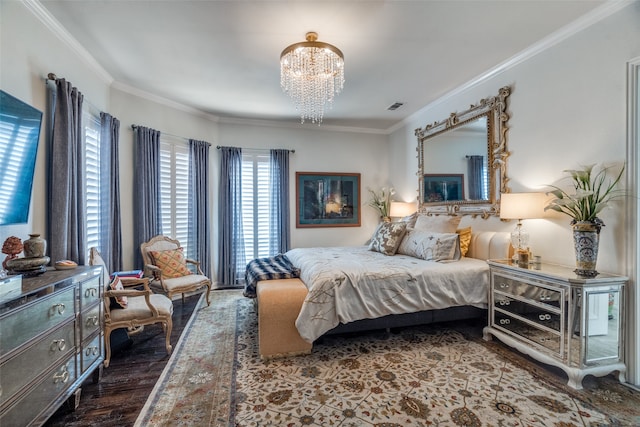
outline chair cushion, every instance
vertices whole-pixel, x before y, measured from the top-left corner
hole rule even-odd
[[[162,272],[162,278],[167,279],[180,277],[190,275],[191,271],[187,268],[185,258],[183,252],[183,248],[179,248],[174,250],[156,251],[151,251],[149,252],[153,260],[153,264],[157,266]]]
[[[200,284],[203,286],[210,281],[206,276],[197,274],[189,274],[191,275],[168,279],[163,279],[164,286],[168,292],[171,292],[182,288]],[[159,280],[154,280],[152,284],[158,284],[155,286],[159,286]]]
[[[136,320],[144,320],[152,317],[152,312],[147,305],[143,296],[137,297],[130,297],[127,308],[120,310],[113,310],[110,314],[113,322]],[[173,305],[171,300],[164,295],[156,294],[152,294],[150,297],[150,302],[158,311],[160,315],[170,316],[173,312]]]

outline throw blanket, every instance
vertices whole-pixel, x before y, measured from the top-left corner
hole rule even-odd
[[[300,278],[300,270],[292,265],[288,258],[284,254],[279,254],[274,257],[254,259],[247,264],[245,275],[245,285],[244,296],[250,298],[255,298],[257,282],[263,280],[283,279]]]

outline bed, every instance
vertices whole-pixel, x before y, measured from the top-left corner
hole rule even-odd
[[[484,315],[486,311],[489,281],[489,269],[485,259],[509,257],[510,235],[503,232],[481,232],[470,235],[469,249],[465,256],[455,260],[427,260],[404,254],[389,255],[371,249],[371,246],[320,248],[298,248],[288,251],[285,255],[294,267],[300,271],[300,278],[307,288],[308,292],[295,323],[301,337],[309,343],[328,333],[351,332],[366,329],[385,328]]]

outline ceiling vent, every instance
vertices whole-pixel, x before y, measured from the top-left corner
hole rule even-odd
[[[390,105],[387,109],[387,110],[392,111],[396,110],[401,107],[401,106],[405,104],[401,102],[395,102],[394,104]]]

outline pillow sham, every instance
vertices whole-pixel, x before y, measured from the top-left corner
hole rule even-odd
[[[187,267],[183,252],[183,248],[179,248],[174,250],[156,251],[149,251],[155,265],[161,270],[163,279],[182,277],[191,274],[191,272]]]
[[[369,246],[369,250],[379,252],[388,255],[394,255],[404,236],[407,225],[403,222],[382,222],[377,228],[373,235]]]
[[[444,215],[419,215],[416,220],[414,228],[417,230],[421,230],[430,231],[436,233],[455,233],[458,226],[462,218],[460,216]]]
[[[465,228],[457,229],[456,232],[459,236],[460,252],[462,258],[467,254],[470,244],[472,232],[472,228],[470,226]]]
[[[120,297],[110,298],[110,308],[115,309],[126,308],[128,304],[128,296],[118,296]],[[116,276],[115,278],[107,287],[108,290],[124,290],[124,287],[122,283],[120,278]]]
[[[397,250],[397,254],[402,254],[429,261],[447,261],[460,259],[460,254],[459,237],[457,233],[438,233],[422,230],[413,229],[407,231],[400,245]]]

